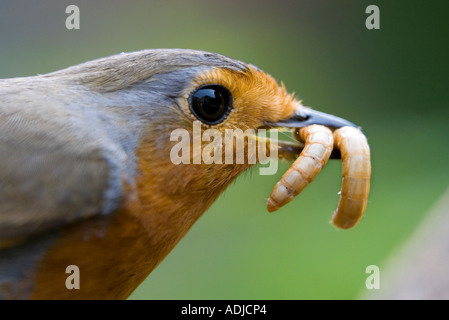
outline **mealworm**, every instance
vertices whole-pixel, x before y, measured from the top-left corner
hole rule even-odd
[[[340,150],[342,159],[342,184],[338,206],[332,218],[332,222],[337,228],[347,229],[356,225],[364,213],[367,203],[370,186],[371,168],[370,153],[370,149],[365,136],[359,129],[351,127],[343,127],[334,131],[334,146]]]
[[[319,125],[312,125],[298,130],[298,138],[306,144],[300,155],[275,186],[267,202],[267,207],[269,212],[275,211],[289,202],[305,188],[316,176],[327,162],[334,148],[340,151],[342,162],[342,184],[339,202],[331,221],[337,228],[348,229],[357,224],[365,210],[369,193],[371,172],[370,151],[366,138],[359,129],[347,126],[337,129],[332,133],[329,128]]]
[[[326,127],[319,125],[312,125],[301,129],[298,133],[301,140],[305,142],[305,146],[300,155],[275,186],[267,202],[267,207],[269,212],[275,211],[292,200],[297,195],[314,179],[327,162],[331,153],[333,148],[334,140],[331,130]]]

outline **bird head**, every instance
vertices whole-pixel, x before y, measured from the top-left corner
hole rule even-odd
[[[332,128],[354,125],[348,121],[307,108],[272,77],[255,66],[218,54],[201,51],[174,49],[157,49],[120,54],[88,62],[48,74],[25,78],[8,79],[0,81],[0,131],[2,135],[2,183],[8,187],[0,200],[0,247],[12,247],[16,238],[24,239],[40,232],[57,229],[62,232],[39,253],[44,256],[36,286],[43,295],[70,294],[63,288],[60,271],[73,261],[82,269],[92,293],[104,295],[102,283],[105,277],[116,290],[107,294],[113,297],[126,297],[163,259],[203,213],[238,175],[255,163],[249,161],[249,148],[243,147],[243,161],[238,160],[237,140],[241,137],[245,147],[252,141],[262,141],[271,147],[273,141],[260,139],[256,130],[276,128],[289,130],[319,124]],[[282,156],[292,158],[300,152],[303,145],[292,138],[290,142],[278,141]],[[234,132],[231,148],[227,137],[229,132]],[[33,253],[35,243],[31,240],[29,250]],[[11,270],[16,270],[16,264],[11,263]],[[20,269],[16,274],[27,274]],[[208,162],[211,158],[220,160]]]
[[[256,130],[264,128],[299,128],[314,124],[322,124],[334,128],[353,124],[343,119],[307,108],[271,76],[254,66],[219,54],[201,51],[176,49],[157,49],[122,54],[82,64],[62,71],[63,75],[75,75],[75,82],[88,89],[88,94],[79,99],[91,99],[84,103],[92,108],[93,95],[98,109],[107,110],[110,117],[106,122],[115,124],[102,127],[110,130],[108,134],[122,147],[130,160],[128,168],[122,168],[120,176],[129,189],[138,192],[127,193],[137,196],[141,205],[153,213],[145,218],[154,221],[155,217],[164,216],[163,222],[169,217],[186,225],[185,230],[207,209],[224,189],[241,173],[253,165],[247,161],[239,164],[235,161],[205,164],[201,155],[219,152],[225,158],[226,130]],[[188,152],[187,161],[173,161],[173,151],[177,144],[182,146],[182,152]],[[203,133],[212,129],[223,138],[217,142],[216,135],[205,144]],[[287,153],[299,154],[301,143],[292,148],[290,143]],[[187,139],[181,139],[173,139],[173,133],[186,133]],[[195,145],[195,136],[198,132],[200,145]],[[248,159],[247,148],[243,158]],[[199,130],[195,134],[195,124]],[[186,216],[178,214],[185,211]]]

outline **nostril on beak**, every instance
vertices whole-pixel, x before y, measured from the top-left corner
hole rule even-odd
[[[305,121],[309,120],[310,116],[308,115],[298,115],[297,117],[298,121]]]

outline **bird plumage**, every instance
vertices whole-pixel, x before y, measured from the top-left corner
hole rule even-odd
[[[125,53],[88,62],[49,74],[30,77],[0,80],[0,249],[0,297],[18,299],[95,299],[125,299],[136,288],[173,248],[201,215],[239,174],[249,168],[250,164],[173,164],[170,160],[170,133],[179,127],[192,132],[192,122],[198,119],[189,111],[188,98],[194,88],[206,84],[217,84],[227,87],[233,96],[233,108],[226,120],[214,126],[217,130],[258,128],[269,122],[277,122],[291,117],[302,105],[270,76],[254,66],[218,54],[200,51],[175,49],[159,49]],[[81,273],[81,290],[68,290],[65,286],[67,265],[77,265]]]

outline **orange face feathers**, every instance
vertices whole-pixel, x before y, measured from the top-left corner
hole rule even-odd
[[[301,103],[295,99],[293,95],[288,93],[284,85],[279,86],[276,80],[269,75],[249,65],[247,70],[241,71],[218,67],[204,73],[195,78],[187,89],[182,97],[181,105],[184,111],[191,114],[186,105],[188,94],[196,87],[206,84],[218,84],[227,88],[231,93],[233,100],[233,108],[226,120],[213,127],[220,129],[224,127],[233,129],[238,128],[245,130],[249,128],[254,129],[261,127],[266,122],[275,122],[287,119],[300,107]]]

